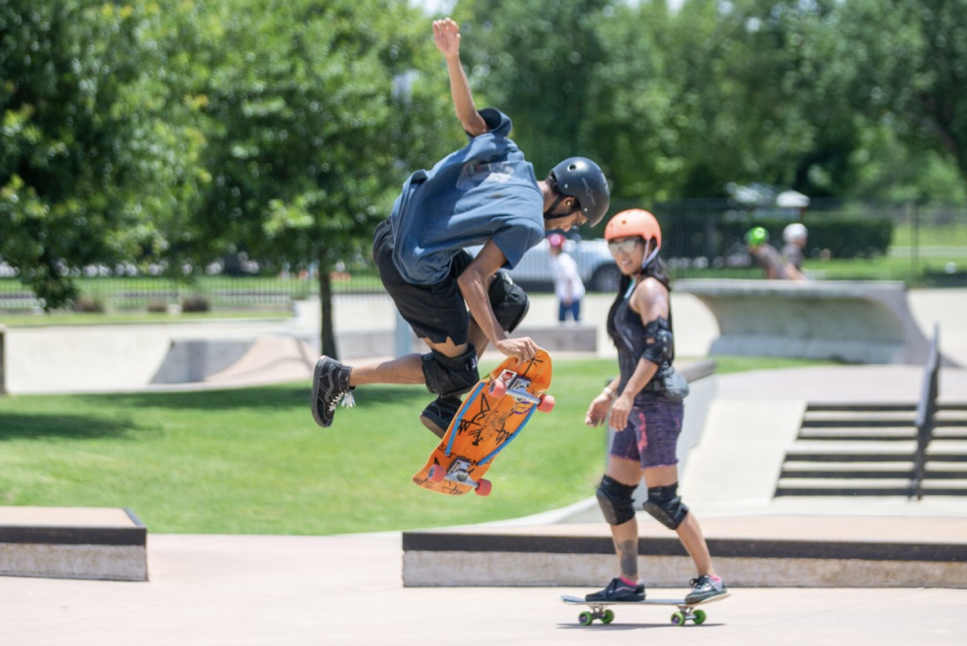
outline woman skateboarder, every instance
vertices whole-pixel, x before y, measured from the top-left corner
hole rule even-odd
[[[675,530],[697,567],[698,576],[689,583],[693,588],[684,601],[694,604],[727,593],[723,580],[715,574],[709,551],[698,522],[677,493],[678,480],[676,446],[683,418],[682,400],[687,393],[687,383],[673,369],[674,351],[669,294],[670,279],[658,255],[661,244],[661,230],[655,217],[647,211],[636,209],[620,212],[609,221],[604,234],[623,277],[617,295],[608,316],[608,331],[618,350],[620,374],[590,403],[585,422],[592,427],[606,422],[615,430],[607,470],[597,491],[598,502],[613,534],[620,574],[601,591],[586,595],[587,601],[639,601],[645,599],[645,589],[638,576],[638,530],[632,494],[643,478],[649,490],[643,509],[668,528]]]
[[[455,111],[470,139],[469,144],[438,162],[430,171],[418,170],[406,181],[388,220],[376,227],[373,254],[383,283],[402,316],[431,349],[427,354],[412,354],[381,363],[350,367],[323,355],[315,365],[311,411],[319,426],[330,427],[338,401],[351,404],[351,391],[358,385],[376,383],[423,384],[437,397],[423,411],[420,421],[442,438],[459,407],[460,397],[478,382],[477,358],[491,342],[503,355],[529,361],[538,351],[533,339],[507,337],[528,312],[528,296],[500,269],[516,266],[526,251],[544,239],[545,231],[599,223],[610,204],[609,189],[602,170],[591,160],[575,156],[558,163],[541,182],[510,136],[511,118],[493,107],[477,111],[459,55],[459,25],[449,18],[433,22],[435,44],[446,60]],[[482,244],[482,250],[474,258],[464,248]]]

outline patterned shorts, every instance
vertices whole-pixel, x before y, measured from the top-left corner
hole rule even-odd
[[[616,457],[638,461],[643,468],[677,465],[678,461],[676,450],[683,419],[683,403],[669,401],[639,394],[636,398],[625,429],[615,433],[610,454]]]

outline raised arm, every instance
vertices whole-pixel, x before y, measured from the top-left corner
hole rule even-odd
[[[433,21],[434,41],[439,51],[444,55],[447,65],[452,97],[457,116],[463,125],[465,131],[472,136],[480,135],[487,131],[487,125],[476,109],[469,83],[461,62],[459,50],[460,40],[459,25],[449,17],[444,19]]]

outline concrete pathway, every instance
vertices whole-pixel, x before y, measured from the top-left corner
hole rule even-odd
[[[172,646],[302,646],[365,644],[420,645],[431,643],[548,645],[613,643],[615,639],[667,644],[707,643],[722,646],[824,645],[961,646],[967,626],[967,590],[896,588],[858,589],[735,589],[730,599],[708,607],[709,621],[701,626],[672,627],[669,607],[617,608],[614,624],[582,627],[576,622],[579,609],[559,603],[559,595],[587,592],[560,588],[404,588],[400,582],[401,536],[394,534],[323,537],[204,536],[154,535],[149,540],[151,583],[136,583],[0,578],[0,617],[4,644],[31,646]]]
[[[617,639],[643,639],[664,644],[708,643],[717,646],[802,645],[961,646],[967,633],[967,589],[882,588],[856,589],[735,588],[731,598],[708,608],[709,622],[701,626],[671,627],[668,608],[619,608],[613,625],[582,627],[576,621],[579,609],[561,604],[557,596],[587,591],[553,588],[404,588],[401,581],[402,550],[400,533],[319,537],[277,536],[196,536],[148,534],[150,583],[137,583],[0,577],[0,644],[35,646],[193,645],[269,646],[372,643],[402,645],[444,641],[471,644],[594,644]],[[919,388],[918,367],[905,370],[861,367],[854,369],[811,369],[729,376],[719,379],[720,399],[735,410],[758,400],[765,406],[817,396],[843,397],[847,387],[864,387],[863,396],[901,397],[911,401]],[[830,533],[836,531],[835,514],[875,516],[967,517],[967,500],[930,500],[920,504],[899,500],[794,500],[763,503],[758,499],[714,499],[699,486],[689,501],[699,515],[786,514],[827,518]],[[967,326],[963,326],[967,290],[947,290],[940,296],[912,294],[911,303],[923,322],[940,319],[944,352],[967,352]],[[692,299],[675,296],[677,338],[681,356],[701,356],[716,333],[713,320]],[[702,480],[732,485],[756,471],[755,463],[736,469],[724,453],[711,453],[702,469],[697,459],[689,463],[690,477],[702,472]],[[598,522],[591,498],[559,513],[541,515],[541,522]],[[965,398],[961,374],[942,377],[942,397]],[[596,297],[584,305],[590,323],[599,319],[611,299]],[[553,298],[536,299],[532,316],[542,323],[554,309]],[[312,329],[311,315],[304,316],[296,325]],[[610,345],[599,342],[599,352],[609,357]],[[762,486],[761,472],[751,479],[755,487]]]

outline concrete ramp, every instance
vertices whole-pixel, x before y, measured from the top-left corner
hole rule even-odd
[[[212,375],[223,371],[241,359],[253,344],[251,339],[233,340],[199,339],[173,339],[162,364],[149,383],[156,384],[167,384],[197,382],[202,382]]]
[[[928,357],[929,343],[914,319],[907,301],[907,292],[904,283],[883,281],[851,281],[805,282],[746,280],[681,280],[676,283],[676,290],[694,295],[706,305],[718,321],[721,336],[712,343],[710,355],[778,356],[816,359],[839,360],[852,363],[888,364],[893,363],[923,365]]]
[[[261,337],[252,342],[241,357],[225,369],[206,377],[204,381],[208,383],[231,385],[246,385],[294,381],[310,378],[319,354],[303,340],[289,336],[274,336],[272,337]]]

